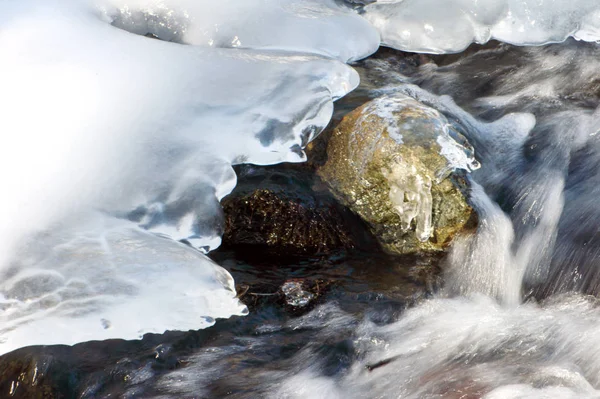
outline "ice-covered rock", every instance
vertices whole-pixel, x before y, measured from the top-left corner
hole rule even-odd
[[[336,128],[328,145],[328,158],[326,164],[318,171],[339,198],[366,221],[385,249],[397,253],[409,253],[421,250],[440,250],[445,247],[455,234],[468,226],[473,212],[466,199],[467,182],[454,170],[468,171],[478,167],[469,144],[455,131],[451,137],[451,128],[446,118],[436,111],[403,94],[399,93],[375,99],[347,115]],[[463,139],[460,144],[455,139]]]
[[[287,281],[282,285],[281,290],[285,296],[286,304],[290,306],[297,307],[303,307],[308,305],[314,298],[314,294],[311,293],[305,290],[302,285],[302,281]]]

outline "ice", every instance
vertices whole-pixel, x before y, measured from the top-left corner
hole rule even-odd
[[[125,2],[50,0],[25,0],[0,2],[0,88],[0,130],[4,142],[0,154],[0,178],[3,183],[0,205],[0,293],[5,301],[3,318],[11,317],[2,333],[6,340],[2,352],[22,345],[67,343],[112,337],[137,338],[145,332],[205,327],[214,319],[244,312],[233,292],[227,273],[177,241],[182,240],[205,252],[219,245],[223,219],[218,200],[231,191],[236,179],[231,164],[246,162],[261,164],[304,161],[303,146],[329,123],[334,101],[358,85],[357,72],[339,61],[319,55],[325,53],[345,58],[373,50],[343,47],[340,42],[287,41],[274,33],[272,50],[260,44],[261,50],[175,44],[135,35],[110,24],[116,6],[125,7]],[[331,5],[341,35],[349,26],[367,26],[356,16]],[[73,284],[89,296],[90,308],[78,301],[73,314],[60,310],[72,304],[62,291],[71,289]],[[133,12],[148,13],[157,2],[131,2],[126,6]],[[191,2],[172,2],[173,15],[182,15]],[[112,292],[104,276],[129,282]],[[194,12],[202,14],[202,8],[190,8],[191,27],[197,27]],[[114,217],[126,224],[113,232]],[[296,28],[310,30],[313,25],[302,25],[299,19]],[[314,54],[300,53],[315,45]],[[89,239],[106,245],[88,244]]]
[[[390,187],[389,198],[394,210],[401,219],[401,225],[404,230],[409,230],[412,222],[416,223],[415,232],[418,239],[423,242],[427,241],[431,235],[433,230],[431,221],[432,217],[433,197],[432,199],[431,188],[432,182],[430,176],[419,174],[414,166],[402,160],[399,160],[389,166],[389,171],[382,172]]]
[[[303,286],[301,281],[287,281],[282,285],[281,290],[284,294],[286,302],[288,305],[296,307],[303,307],[309,304],[314,298],[314,294],[304,290]]]
[[[519,45],[538,45],[546,43],[560,42],[571,36],[580,40],[593,41],[600,41],[600,4],[594,0],[424,0],[395,0],[375,2],[364,7],[364,15],[379,31],[384,45],[403,50],[419,52],[439,53],[458,52],[464,49],[471,43],[485,43],[492,39]]]
[[[23,248],[23,257],[2,272],[0,310],[0,352],[4,353],[20,347],[35,344],[67,344],[111,338],[138,339],[146,333],[161,333],[169,329],[187,330],[204,328],[214,324],[216,318],[247,314],[247,309],[236,300],[233,280],[227,272],[199,252],[181,243],[154,235],[133,226],[125,221],[96,215],[62,224]]]
[[[539,0],[414,0],[369,2],[351,1],[364,17],[332,0],[130,0],[6,0],[0,3],[0,131],[4,142],[0,151],[0,322],[0,353],[31,344],[67,344],[105,338],[138,338],[145,333],[203,328],[220,318],[246,312],[235,297],[231,276],[201,254],[219,246],[223,225],[219,201],[237,182],[231,165],[242,163],[266,164],[305,161],[303,147],[329,123],[334,101],[358,85],[358,74],[345,64],[375,52],[382,36],[383,44],[411,51],[452,52],[493,39],[522,45],[562,41],[569,36],[590,42],[600,40],[600,5],[593,1]],[[583,161],[587,152],[597,155],[598,114],[588,110],[566,111],[542,120],[530,113],[507,113],[493,122],[482,122],[457,106],[453,101],[407,85],[396,89],[440,111],[465,131],[484,167],[473,175],[481,184],[479,208],[484,222],[476,236],[459,240],[449,262],[447,294],[485,294],[515,306],[519,301],[521,279],[533,286],[551,276],[567,285],[547,289],[551,292],[575,288],[594,293],[600,280],[591,268],[582,276],[578,266],[596,255],[596,247],[578,239],[595,229],[597,190],[587,190],[590,164]],[[531,98],[556,99],[565,82],[553,75],[537,82],[481,99],[479,104],[491,108],[512,105]],[[484,305],[439,299],[440,315],[471,315],[472,329],[489,312],[503,315],[494,327],[516,320],[495,302]],[[541,54],[534,70],[570,72],[584,82],[594,79],[596,68],[581,62],[573,73],[570,62],[582,52],[574,52],[570,58]],[[445,135],[438,142],[453,168],[470,168],[475,164]],[[534,132],[566,133],[557,144],[523,154]],[[401,182],[390,195],[404,199],[404,185],[426,193],[429,181],[407,182]],[[508,183],[513,209],[496,205]],[[418,224],[422,239],[429,235],[427,219]],[[554,246],[558,232],[572,238]],[[569,181],[565,174],[574,151],[572,174]],[[537,316],[521,306],[525,321]],[[564,374],[578,381],[577,370],[567,369]],[[426,194],[421,202],[426,211],[431,208]],[[466,339],[459,330],[450,340]],[[505,335],[522,337],[509,328]],[[323,382],[330,393],[337,387]],[[542,319],[537,327],[549,329]],[[531,76],[524,67],[521,78]],[[548,266],[551,255],[559,260]]]
[[[110,0],[111,8],[106,7],[106,13],[114,25],[141,35],[152,34],[161,39],[201,46],[288,50],[326,55],[344,61],[356,60],[367,56],[376,51],[379,46],[379,34],[369,23],[350,10],[339,5],[333,0],[219,0],[218,5],[212,0],[160,0],[156,1],[138,0]]]

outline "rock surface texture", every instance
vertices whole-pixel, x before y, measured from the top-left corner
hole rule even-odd
[[[368,244],[376,245],[375,241],[362,221],[335,200],[326,187],[309,169],[293,165],[268,167],[268,168],[247,165],[238,167],[239,180],[236,189],[222,201],[225,218],[225,231],[223,237],[223,246],[229,248],[242,248],[248,251],[260,253],[264,256],[317,256],[364,246]]]
[[[445,117],[435,110],[403,94],[393,94],[374,99],[348,114],[334,130],[327,148],[327,161],[317,172],[328,184],[337,198],[360,216],[368,225],[383,247],[391,253],[406,254],[424,251],[442,251],[457,233],[475,227],[476,215],[468,203],[469,182],[466,173],[478,167],[471,147],[464,137],[454,130]]]

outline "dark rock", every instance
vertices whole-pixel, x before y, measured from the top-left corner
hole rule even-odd
[[[65,398],[66,396],[61,393],[61,388],[65,387],[68,377],[67,372],[60,375],[55,374],[48,377],[48,370],[53,362],[51,358],[46,358],[43,356],[33,356],[29,354],[24,356],[16,356],[10,354],[4,356],[0,365],[0,397],[43,399],[52,399]]]
[[[223,236],[223,248],[238,248],[246,252],[261,251],[261,255],[290,257],[291,256],[318,256],[374,244],[374,240],[370,237],[366,228],[358,218],[338,203],[314,174],[305,166],[288,166],[266,167],[242,166],[237,169],[239,177],[238,185],[233,192],[222,200],[225,217],[225,232]]]

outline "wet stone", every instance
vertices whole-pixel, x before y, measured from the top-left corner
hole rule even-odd
[[[456,234],[476,227],[476,214],[468,203],[469,189],[468,171],[479,167],[473,155],[473,149],[465,138],[451,128],[446,118],[435,110],[401,93],[395,93],[374,99],[346,115],[333,132],[327,146],[327,162],[318,169],[318,173],[329,186],[336,197],[364,220],[383,248],[390,253],[401,254],[442,251],[446,249]]]
[[[338,203],[316,176],[307,167],[294,165],[270,167],[260,167],[245,165],[237,167],[238,185],[235,190],[221,201],[225,215],[225,229],[222,246],[228,249],[236,248],[245,253],[259,253],[263,256],[292,257],[297,256],[319,256],[361,247],[376,245],[367,228],[353,213]]]

